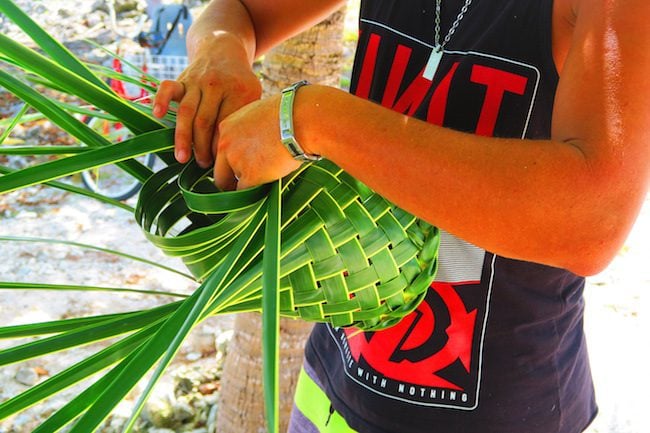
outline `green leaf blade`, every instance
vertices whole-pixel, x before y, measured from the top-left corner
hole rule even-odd
[[[274,433],[279,432],[279,367],[278,363],[279,355],[279,317],[280,313],[279,304],[280,258],[280,223],[281,207],[280,180],[272,184],[267,203],[268,212],[267,216],[263,262],[262,291],[262,331],[263,379],[267,426],[268,431]]]

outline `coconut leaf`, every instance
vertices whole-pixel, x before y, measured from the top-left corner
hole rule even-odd
[[[0,195],[40,183],[78,193],[83,191],[55,180],[108,164],[119,164],[130,176],[144,182],[135,209],[129,207],[147,239],[170,256],[181,258],[192,276],[166,268],[202,282],[190,296],[152,309],[0,328],[0,338],[41,337],[0,351],[0,366],[112,338],[112,344],[36,386],[0,404],[0,419],[17,413],[84,379],[104,372],[101,377],[46,420],[34,431],[53,432],[68,426],[73,433],[94,431],[146,374],[152,373],[125,429],[132,428],[146,400],[192,328],[211,315],[242,311],[259,311],[263,316],[264,390],[268,431],[278,431],[278,315],[330,323],[334,326],[351,326],[378,331],[394,324],[417,307],[436,273],[438,230],[393,205],[328,161],[305,165],[281,181],[241,191],[224,192],[215,187],[209,171],[192,162],[181,166],[173,161],[173,113],[163,121],[154,118],[149,107],[119,98],[102,80],[102,76],[125,78],[100,67],[88,67],[42,30],[9,0],[1,1],[0,10],[21,26],[46,54],[42,55],[0,34],[0,60],[23,71],[15,75],[0,71],[0,84],[37,111],[31,118],[43,115],[80,141],[80,146],[42,148],[0,147],[0,154],[57,155],[59,159],[19,170],[0,167]],[[134,136],[116,144],[78,120],[77,114],[94,115],[123,123]],[[95,291],[111,289],[93,286],[83,287],[58,284],[0,282],[0,289],[67,290]],[[34,90],[34,82],[82,100],[78,105],[61,103]],[[132,158],[156,152],[167,166],[153,172]],[[0,124],[8,128],[2,136],[8,139],[18,120]],[[70,245],[107,250],[64,240],[47,240]],[[152,261],[110,250],[128,260]],[[5,236],[0,241],[44,241]],[[84,194],[90,198],[112,203],[99,195]],[[15,118],[25,120],[25,107]]]
[[[23,30],[26,34],[30,36],[35,43],[63,67],[76,74],[88,80],[98,86],[107,88],[106,84],[100,80],[73,54],[58,41],[43,29],[39,25],[12,2],[7,0],[0,2],[0,11]]]

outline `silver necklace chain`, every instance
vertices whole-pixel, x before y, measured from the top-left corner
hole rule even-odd
[[[434,37],[435,49],[441,52],[444,47],[451,39],[460,23],[464,17],[468,10],[468,9],[472,2],[472,0],[466,0],[464,4],[461,8],[455,20],[452,24],[442,42],[440,44],[440,35],[441,13],[441,4],[442,0],[436,0],[435,31]]]
[[[465,0],[464,4],[461,8],[455,20],[450,27],[442,42],[440,42],[441,5],[442,0],[436,0],[435,23],[434,46],[432,50],[423,72],[423,77],[428,80],[433,80],[442,58],[444,48],[453,36],[462,20],[467,12],[473,0]]]

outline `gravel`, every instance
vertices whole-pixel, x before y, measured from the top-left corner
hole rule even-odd
[[[128,212],[49,188],[34,187],[0,197],[0,236],[23,236],[33,238],[62,239],[99,246],[141,256],[174,269],[183,270],[182,263],[164,256],[146,240]],[[0,280],[132,288],[189,293],[197,287],[196,283],[177,274],[102,252],[81,249],[74,246],[32,242],[0,241]],[[232,316],[209,318],[193,330],[160,384],[156,388],[145,413],[151,416],[142,418],[137,431],[143,432],[173,424],[175,431],[187,431],[206,426],[211,408],[215,405],[222,362],[232,330]],[[128,293],[82,292],[68,291],[54,294],[36,291],[12,291],[0,295],[0,324],[10,325],[140,309],[156,306],[169,301],[167,296]],[[0,402],[48,378],[72,364],[92,354],[106,343],[63,352],[0,368]],[[31,432],[40,420],[79,392],[80,387],[73,387],[51,400],[14,417],[0,422],[0,433]],[[138,394],[136,389],[105,423],[102,432],[115,432],[128,418],[129,410]],[[157,412],[170,413],[171,421],[163,421],[150,415]],[[8,347],[10,342],[0,341],[0,348]]]
[[[185,268],[180,261],[167,258],[147,241],[129,212],[54,189],[37,186],[0,196],[0,236],[58,239],[95,245],[139,256],[183,272]],[[232,331],[232,316],[207,319],[193,330],[150,399],[135,428],[139,432],[211,432],[215,430],[217,400],[222,363]],[[0,280],[10,281],[134,288],[190,294],[197,287],[196,283],[181,275],[104,252],[84,249],[68,245],[13,240],[0,242]],[[148,308],[171,301],[167,296],[129,293],[86,292],[70,291],[56,293],[11,290],[4,292],[0,298],[0,322],[2,326]],[[89,61],[104,62],[106,55],[86,42],[86,37],[114,51],[119,39],[110,28],[103,1],[52,0],[44,1],[14,0],[17,4],[78,56]],[[107,342],[95,346],[79,348],[0,368],[0,402],[14,396],[106,346]],[[22,433],[32,431],[42,420],[79,393],[81,386],[74,386],[46,402],[0,422],[0,433]],[[15,128],[12,137],[23,141],[23,145],[72,143],[71,139],[45,119]],[[130,415],[132,407],[143,385],[139,385],[104,423],[101,432],[119,432]],[[144,2],[118,0],[120,32],[134,34],[138,17],[144,8]],[[31,43],[15,25],[0,15],[0,32],[25,44]],[[0,115],[4,117],[15,112],[21,104],[4,94],[0,100]],[[1,161],[15,170],[35,163],[35,158],[9,157]],[[194,1],[189,3],[195,14],[202,2]],[[79,179],[74,177],[66,180],[80,186]],[[10,346],[10,342],[0,341],[0,349]]]

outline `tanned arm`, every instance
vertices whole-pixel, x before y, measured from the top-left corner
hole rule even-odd
[[[345,3],[341,0],[213,0],[189,29],[187,40],[190,65],[175,81],[166,81],[162,83],[154,102],[154,116],[163,117],[171,101],[179,102],[175,140],[175,153],[178,161],[187,162],[193,153],[200,166],[209,167],[214,160],[214,151],[218,134],[217,126],[221,120],[244,105],[261,98],[261,87],[258,77],[252,72],[252,64],[255,58],[283,40],[313,25]]]
[[[323,155],[404,209],[468,241],[503,256],[552,265],[585,275],[601,271],[620,249],[638,213],[650,184],[650,105],[650,80],[646,80],[650,64],[650,33],[636,30],[645,28],[650,6],[646,0],[577,0],[570,5],[575,15],[573,30],[555,43],[567,48],[566,58],[560,58],[562,69],[556,99],[551,139],[539,141],[482,137],[450,130],[408,117],[340,91],[322,86],[305,86],[298,91],[294,113],[297,138],[306,151]],[[296,166],[278,142],[277,96],[246,107],[224,121],[217,154],[216,182],[224,184],[228,173],[240,176],[240,188],[277,178]]]

